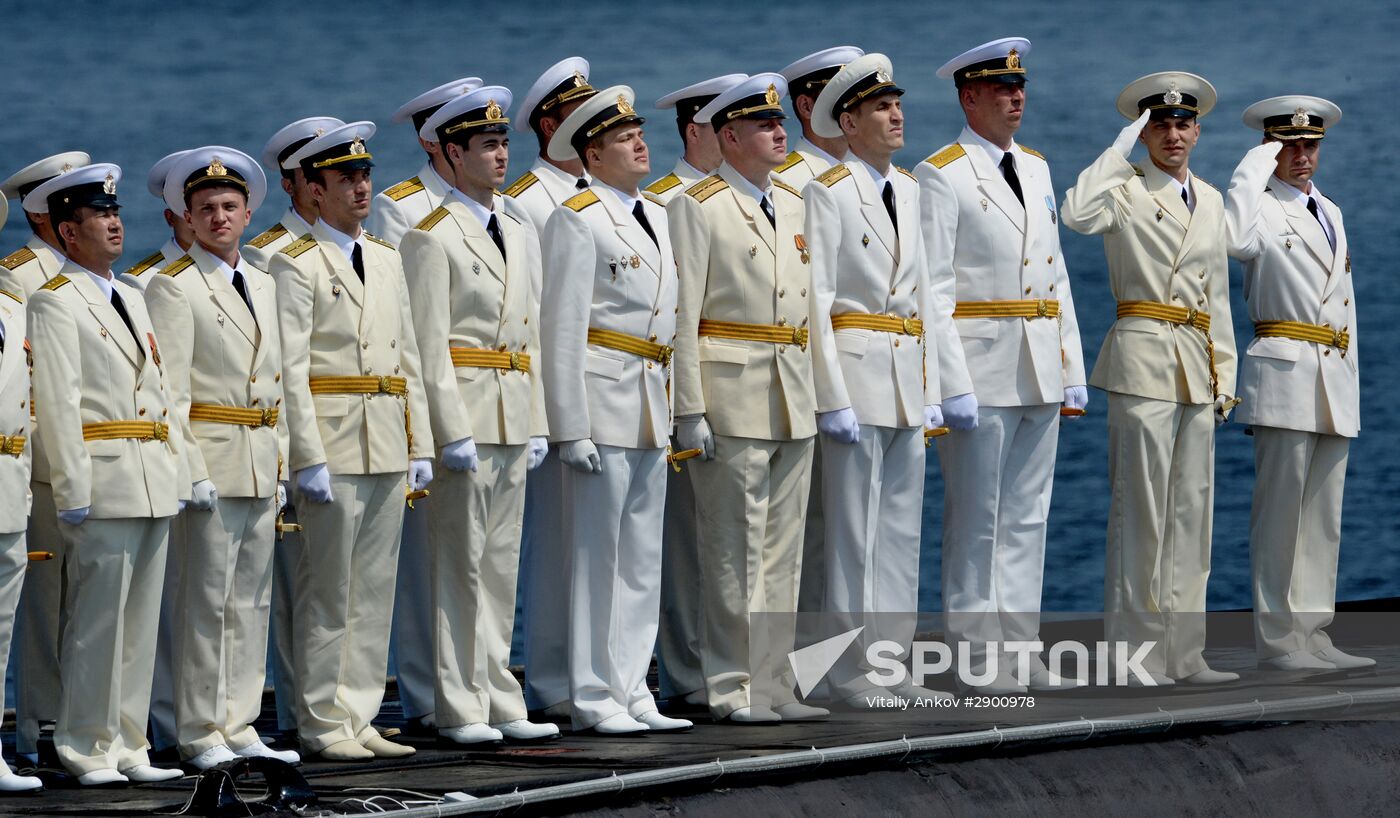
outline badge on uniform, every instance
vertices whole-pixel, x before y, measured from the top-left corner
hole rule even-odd
[[[337,285],[332,285],[332,293],[333,297],[338,298],[341,292],[341,288]]]
[[[808,264],[810,260],[810,256],[805,239],[804,234],[794,234],[795,245],[800,254],[801,263]]]
[[[755,258],[757,254],[757,245],[751,245],[749,249],[749,253],[751,258]]]
[[[220,327],[224,326],[225,319],[223,314],[218,314],[215,318]]]
[[[988,202],[986,198],[982,198],[980,202],[981,208],[985,213],[988,209]]]
[[[863,234],[861,241],[863,246],[869,246],[870,240],[867,234]]]
[[[613,259],[609,259],[608,264],[611,271],[611,278],[615,283],[617,276],[617,262]]]
[[[630,258],[630,263],[633,269],[638,269],[641,265],[641,261],[640,257],[636,255],[632,255]]]
[[[161,361],[156,340],[154,334],[150,332],[147,333],[148,342],[151,352],[153,362],[160,367]]]
[[[477,275],[481,274],[480,273],[480,264],[477,262],[473,262],[472,267],[472,272]]]
[[[1161,208],[1158,208],[1155,214],[1155,218],[1159,223],[1163,218],[1163,212]]]
[[[1052,224],[1057,224],[1057,219],[1055,207],[1053,199],[1050,195],[1046,195],[1045,200],[1049,213]]]

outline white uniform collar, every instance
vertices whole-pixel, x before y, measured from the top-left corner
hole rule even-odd
[[[361,243],[364,234],[362,228],[359,237],[353,238],[337,230],[324,220],[317,220],[328,238],[339,248],[347,261],[353,263],[353,250],[355,245]]]
[[[846,158],[840,158],[834,157],[814,144],[804,136],[799,142],[796,148],[797,152],[805,152],[810,153],[834,166],[843,162]]]
[[[210,254],[210,258],[216,263],[216,269],[231,285],[233,284],[235,268],[231,267],[224,261]]]
[[[1193,178],[1188,168],[1188,174],[1186,183],[1179,182],[1174,176],[1164,173],[1173,187],[1177,196],[1180,197],[1182,192],[1185,191],[1187,196],[1186,202],[1188,209],[1193,211],[1196,203],[1196,198],[1190,184]]]
[[[59,269],[68,261],[62,250],[52,245],[45,241],[36,234],[31,234],[30,240],[27,243],[31,250],[46,249],[53,254],[56,259]]]
[[[570,188],[577,188],[578,177],[564,171],[541,157],[536,160],[532,170],[535,176],[548,175],[552,176],[562,184]],[[591,184],[594,183],[585,170],[583,178]]]
[[[111,301],[114,286],[113,279],[101,276],[85,268],[80,267],[90,278],[96,285],[103,294],[106,300]]]
[[[311,225],[305,221],[293,207],[289,207],[286,214],[282,220],[285,225],[294,229],[290,231],[298,236],[305,235],[311,231]]]
[[[423,177],[429,176],[436,181],[439,190],[450,191],[454,189],[453,184],[442,177],[437,171],[430,159],[426,164],[422,172],[420,172],[420,182],[425,181]],[[425,184],[430,190],[432,185]]]
[[[494,214],[494,209],[488,209],[475,200],[465,194],[459,189],[451,187],[448,195],[464,205],[480,222],[484,230]],[[492,202],[494,206],[494,196]]]
[[[886,174],[882,174],[866,161],[857,157],[857,161],[868,171],[877,190],[882,192],[886,182],[892,182],[894,170],[894,166],[892,162]]]
[[[1010,148],[1004,150],[983,137],[969,126],[965,130],[969,142],[985,151],[994,166],[999,167],[1005,154],[1011,153],[1013,157],[1013,164],[1015,164],[1016,143],[1013,138]]]
[[[678,162],[676,170],[687,172],[692,178],[701,179],[707,178],[710,174],[704,172],[696,168],[688,162],[682,157]],[[676,172],[677,178],[684,178],[682,173]]]
[[[768,198],[772,188],[771,177],[765,174],[765,180],[769,182],[767,189],[760,189],[726,162],[724,166],[729,168],[729,173],[725,174],[725,177],[737,191],[749,196],[759,203]]]
[[[631,196],[596,178],[592,180],[591,186],[596,187],[600,187],[609,191],[615,195],[629,213],[633,212],[637,203],[641,201],[641,196]]]
[[[1306,192],[1294,186],[1275,175],[1271,178],[1270,182],[1277,185],[1300,205],[1305,207],[1310,199],[1318,201],[1317,207],[1318,219],[1331,245],[1335,250],[1336,242],[1335,229],[1331,224],[1325,209],[1320,204],[1322,194],[1316,183],[1309,181],[1310,191]]]

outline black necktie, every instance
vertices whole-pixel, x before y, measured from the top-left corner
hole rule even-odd
[[[883,190],[882,197],[886,210],[897,235],[898,233],[898,226],[893,187],[891,182],[886,181]]]
[[[1323,221],[1318,209],[1317,202],[1313,197],[1309,196],[1307,200],[1307,209],[1314,217],[1318,222],[1329,242],[1329,245],[1335,250],[1334,240]]]
[[[486,228],[489,235],[498,248],[504,261],[506,257],[503,237],[500,228],[497,215],[492,213],[489,218]]]
[[[362,282],[364,281],[364,269],[361,245],[357,241],[353,246],[351,257],[352,266]]]
[[[773,206],[770,199],[766,195],[762,197],[760,202],[762,211],[772,226],[776,228],[775,214],[773,210]]]
[[[1018,175],[1015,168],[1014,158],[1010,152],[1006,152],[1000,164],[1004,178],[1008,185],[1016,196],[1019,202],[1024,206],[1024,200],[1021,186]]]
[[[140,348],[139,338],[122,299],[114,287],[111,294],[111,303],[127,327],[133,338],[137,343],[138,348]]]
[[[1184,186],[1181,191],[1181,197],[1185,206],[1187,206],[1188,210],[1190,209],[1190,204],[1189,197],[1187,189]]]
[[[659,243],[655,234],[645,214],[643,203],[639,198],[634,206],[633,211],[634,217],[659,249]]]
[[[582,190],[587,188],[589,185],[588,179],[581,177],[576,180],[576,189]]]
[[[246,283],[242,271],[234,270],[232,282],[234,287],[247,307],[250,313],[256,322],[256,317],[251,300],[246,288]]]

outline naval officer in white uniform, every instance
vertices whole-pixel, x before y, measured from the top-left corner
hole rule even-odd
[[[1348,242],[1341,210],[1314,182],[1324,136],[1342,118],[1340,108],[1326,99],[1295,95],[1266,99],[1245,109],[1244,123],[1264,133],[1263,143],[1248,153],[1232,177],[1225,214],[1230,253],[1244,263],[1244,294],[1255,331],[1241,365],[1239,421],[1252,425],[1256,473],[1250,531],[1250,552],[1253,577],[1256,646],[1261,666],[1285,670],[1357,669],[1376,664],[1372,658],[1350,655],[1335,647],[1325,631],[1334,609],[1343,492],[1350,442],[1360,432],[1356,305]]]

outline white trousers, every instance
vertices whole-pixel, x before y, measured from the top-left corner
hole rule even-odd
[[[866,626],[858,645],[887,640],[908,646],[913,640],[916,622],[925,458],[923,438],[920,428],[894,428],[860,425],[858,442],[846,445],[821,435],[825,529],[825,602],[827,612],[847,621],[842,627]],[[863,676],[868,669],[857,657],[860,651],[849,651],[829,674],[832,693],[843,698],[859,695],[872,687]]]
[[[4,679],[8,666],[17,610],[28,564],[27,535],[25,531],[0,533],[0,679]]]
[[[402,536],[396,578],[397,583],[392,631],[397,689],[404,715],[411,720],[435,713],[434,649],[435,613],[432,606],[434,583],[431,571],[432,551],[429,541],[426,501],[411,509],[405,508]],[[428,501],[437,498],[437,487],[433,486]]]
[[[689,465],[699,461],[691,459],[680,472],[668,469],[663,544],[661,611],[657,651],[659,655],[658,672],[663,697],[681,697],[705,688],[705,680],[701,665],[700,649],[703,609],[700,590],[700,557],[697,533],[696,502]]]
[[[545,461],[528,475],[526,489],[526,519],[522,541],[521,582],[523,586],[523,640],[526,703],[531,710],[541,710],[569,702],[568,635],[571,548],[563,524],[563,471],[567,469],[557,458],[557,447],[552,446]]]
[[[286,531],[278,541],[273,552],[273,566],[270,635],[271,644],[271,672],[275,695],[278,729],[285,732],[297,730],[297,697],[293,655],[295,638],[294,621],[296,574],[302,551],[302,534],[296,531]],[[290,505],[283,511],[283,523],[296,525],[298,518],[294,508]]]
[[[790,686],[779,682],[788,666],[787,654],[793,650],[792,615],[797,611],[803,539],[813,440],[771,441],[715,435],[715,458],[708,462],[688,461],[694,484],[700,536],[700,582],[704,608],[704,626],[701,656],[711,713],[721,719],[743,706],[783,704],[794,700]]]
[[[184,615],[178,604],[184,560],[184,527],[180,521],[181,513],[172,519],[167,547],[156,638],[155,664],[151,684],[152,695],[149,711],[149,730],[152,749],[159,752],[176,747],[179,742],[176,709],[176,654],[180,631],[179,619]]]
[[[89,519],[76,526],[59,523],[68,543],[66,621],[63,631],[61,704],[54,740],[60,760],[74,776],[99,770],[122,769],[148,763],[146,733],[166,549],[171,518],[133,518],[125,519]]]
[[[573,729],[587,729],[616,714],[640,715],[657,710],[646,681],[657,633],[661,576],[661,548],[667,468],[664,449],[634,449],[597,445],[602,465],[601,474],[584,474],[563,466],[564,528],[572,545],[568,654]]]
[[[1038,641],[1047,521],[1050,507],[1059,429],[1058,404],[1019,407],[980,407],[977,429],[953,432],[938,440],[938,452],[945,485],[941,580],[949,644],[968,643],[973,667],[981,670],[987,642]],[[999,655],[998,668],[1009,667]]]
[[[61,630],[65,617],[66,580],[65,561],[68,548],[60,533],[51,485],[47,483],[31,482],[32,499],[27,536],[28,549],[53,553],[52,559],[32,563],[22,575],[22,590],[15,622],[16,664],[14,672],[17,753],[36,754],[41,722],[57,720],[61,700],[60,659]]]
[[[509,669],[526,479],[527,447],[480,444],[477,471],[456,472],[444,469],[436,475],[427,511],[434,583],[431,605],[435,612],[436,722],[439,727],[456,727],[477,723],[499,723],[527,717],[522,689]]]
[[[1109,472],[1111,499],[1107,536],[1105,591],[1106,630],[1110,641],[1128,642],[1130,655],[1146,640],[1157,644],[1142,664],[1146,670],[1177,680],[1208,668],[1202,654],[1206,637],[1205,610],[1212,532],[1215,425],[1213,404],[1194,405],[1109,393]]]
[[[1323,629],[1331,623],[1334,612],[1343,494],[1350,440],[1339,436],[1257,426],[1253,427],[1256,474],[1250,529],[1250,554],[1253,578],[1256,645],[1260,659],[1274,658],[1302,651],[1313,653],[1333,645]]]
[[[265,679],[275,526],[275,498],[220,498],[211,512],[187,508],[175,521],[184,543],[180,587],[174,606],[177,610],[174,685],[180,755],[186,760],[221,744],[237,750],[260,740],[252,725],[260,714]]]
[[[298,497],[300,520],[304,527],[302,556],[297,573],[294,659],[298,690],[298,727],[301,744],[314,753],[345,739],[363,742],[376,734],[371,722],[378,715],[383,699],[395,585],[394,579],[405,504],[406,474],[402,472],[371,475],[331,475],[332,503],[320,504]]]

